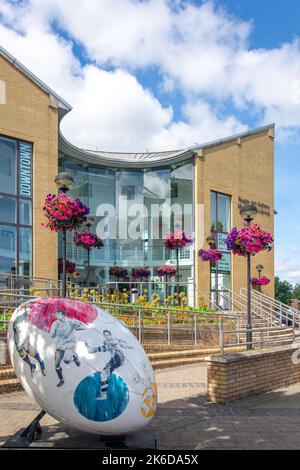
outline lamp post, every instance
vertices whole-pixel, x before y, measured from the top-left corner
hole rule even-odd
[[[58,190],[66,194],[73,186],[74,182],[73,178],[69,173],[65,172],[61,172],[56,175],[55,180],[56,185]],[[66,297],[66,229],[67,228],[63,227],[63,248],[62,252],[63,266],[63,284],[62,291],[63,297]]]
[[[89,246],[87,250],[88,254],[88,263],[87,280],[87,287],[90,287],[90,253],[91,249]],[[92,225],[93,225],[95,220],[94,219],[92,216],[88,216],[86,221],[85,224],[87,228],[88,232],[90,232],[90,229]]]
[[[215,283],[216,301],[216,305],[219,306],[219,300],[218,281],[218,264],[216,263],[215,279]],[[216,239],[213,233],[206,238],[206,240],[211,250],[216,248]],[[210,262],[210,277],[211,275],[211,270],[212,264],[210,260]]]
[[[252,324],[251,301],[251,254],[247,252],[247,336],[246,334],[247,340],[247,350],[252,350]],[[248,204],[241,207],[240,212],[241,216],[247,224],[250,227],[254,215],[257,214],[257,207],[252,204]]]
[[[257,272],[258,270],[258,276],[260,280],[261,277],[261,273],[264,268],[265,267],[261,264],[257,264],[256,267]],[[261,286],[259,283],[259,292],[261,292]]]

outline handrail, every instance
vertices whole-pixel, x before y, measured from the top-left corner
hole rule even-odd
[[[283,305],[278,311],[274,308],[275,302],[271,300],[260,297],[258,293],[252,290],[251,291],[251,302],[258,308],[263,312],[267,313],[268,317],[269,315],[274,322],[282,322],[283,319],[288,322],[292,320],[293,326],[295,325],[295,319],[296,315],[288,307]],[[246,292],[247,292],[245,288],[241,288],[239,292],[245,292],[245,294],[242,293],[240,294],[246,298]],[[299,322],[299,312],[297,315]],[[299,325],[300,328],[300,322]]]
[[[271,310],[269,305],[263,305],[260,300],[252,296],[251,298],[251,302],[252,312],[259,317],[264,320],[267,321],[272,324],[276,324],[278,321],[278,319]],[[239,299],[238,301],[244,306],[245,312],[247,309],[247,298],[246,294],[247,292],[245,288],[241,288],[239,293],[241,294],[233,293]],[[245,291],[245,294],[244,294],[240,293],[243,291]],[[225,288],[222,289],[230,291],[229,290]],[[287,317],[284,318],[288,319]]]
[[[234,296],[238,295],[236,293],[224,287],[222,287],[219,291],[219,292],[223,297],[225,293],[227,295],[228,295],[227,299],[225,296],[225,300],[229,301],[232,309],[232,305],[233,306],[239,310],[243,312],[245,312],[245,307],[243,303],[238,301],[242,306],[243,307],[242,311],[235,303],[234,298]]]
[[[272,298],[261,292],[259,292],[252,290],[252,295],[267,302],[276,306],[279,306],[280,311],[284,310],[285,311],[289,313],[293,313],[296,317],[300,318],[300,311],[291,306],[288,305],[282,302]]]

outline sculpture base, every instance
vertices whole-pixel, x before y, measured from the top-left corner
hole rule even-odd
[[[157,443],[151,430],[146,429],[134,432],[127,435],[113,436],[99,436],[85,433],[69,428],[64,427],[64,425],[60,423],[42,428],[39,421],[46,414],[43,410],[30,424],[27,428],[22,429],[12,436],[3,444],[2,448],[42,448],[87,449],[120,450],[124,449],[131,450],[155,450],[157,447]]]

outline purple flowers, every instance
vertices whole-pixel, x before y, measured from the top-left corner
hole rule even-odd
[[[76,232],[73,238],[74,243],[78,246],[84,247],[83,248],[88,251],[92,248],[96,248],[99,249],[103,247],[103,240],[93,233],[88,231],[84,232]]]
[[[176,277],[177,271],[176,267],[174,266],[168,265],[164,265],[158,268],[157,267],[157,272],[158,276],[163,277]]]
[[[64,228],[68,230],[74,230],[86,220],[86,216],[90,213],[90,209],[79,200],[67,196],[63,193],[58,195],[54,195],[48,194],[44,202],[43,210],[44,214],[47,219],[47,223],[43,225],[53,231],[58,231]]]
[[[222,256],[222,254],[219,250],[215,249],[210,249],[206,250],[200,249],[198,253],[198,255],[201,259],[203,261],[208,261],[215,262],[221,260]]]
[[[265,276],[259,278],[257,277],[252,277],[251,280],[252,286],[264,286],[269,284],[270,283],[270,279]]]
[[[76,273],[76,264],[67,260],[66,261],[66,272],[71,275]],[[64,259],[60,258],[58,260],[58,270],[61,275],[63,272],[63,260]]]
[[[150,268],[143,267],[141,268],[136,268],[132,269],[132,275],[133,279],[141,278],[147,278],[151,275],[151,271]]]
[[[181,248],[183,248],[187,245],[192,243],[192,240],[184,233],[186,232],[178,231],[174,231],[176,232],[171,232],[165,237],[163,237],[163,242],[166,248],[173,250]]]
[[[227,249],[240,256],[246,256],[247,253],[254,254],[258,253],[262,251],[269,251],[272,249],[271,244],[273,243],[273,239],[272,235],[268,232],[262,230],[260,225],[254,224],[249,226],[245,224],[243,228],[239,229],[239,230],[235,227],[230,231],[227,237],[226,242]]]
[[[110,275],[114,276],[119,279],[120,278],[125,278],[128,274],[128,270],[126,268],[114,266],[110,268],[109,273]]]

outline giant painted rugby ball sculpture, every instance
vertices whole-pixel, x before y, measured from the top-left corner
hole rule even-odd
[[[157,398],[154,374],[148,357],[135,337],[123,323],[105,311],[87,303],[59,297],[33,299],[23,304],[13,313],[8,330],[8,341],[11,360],[17,375],[26,391],[39,405],[42,409],[62,423],[80,430],[105,435],[118,435],[135,431],[147,425],[155,414]]]

